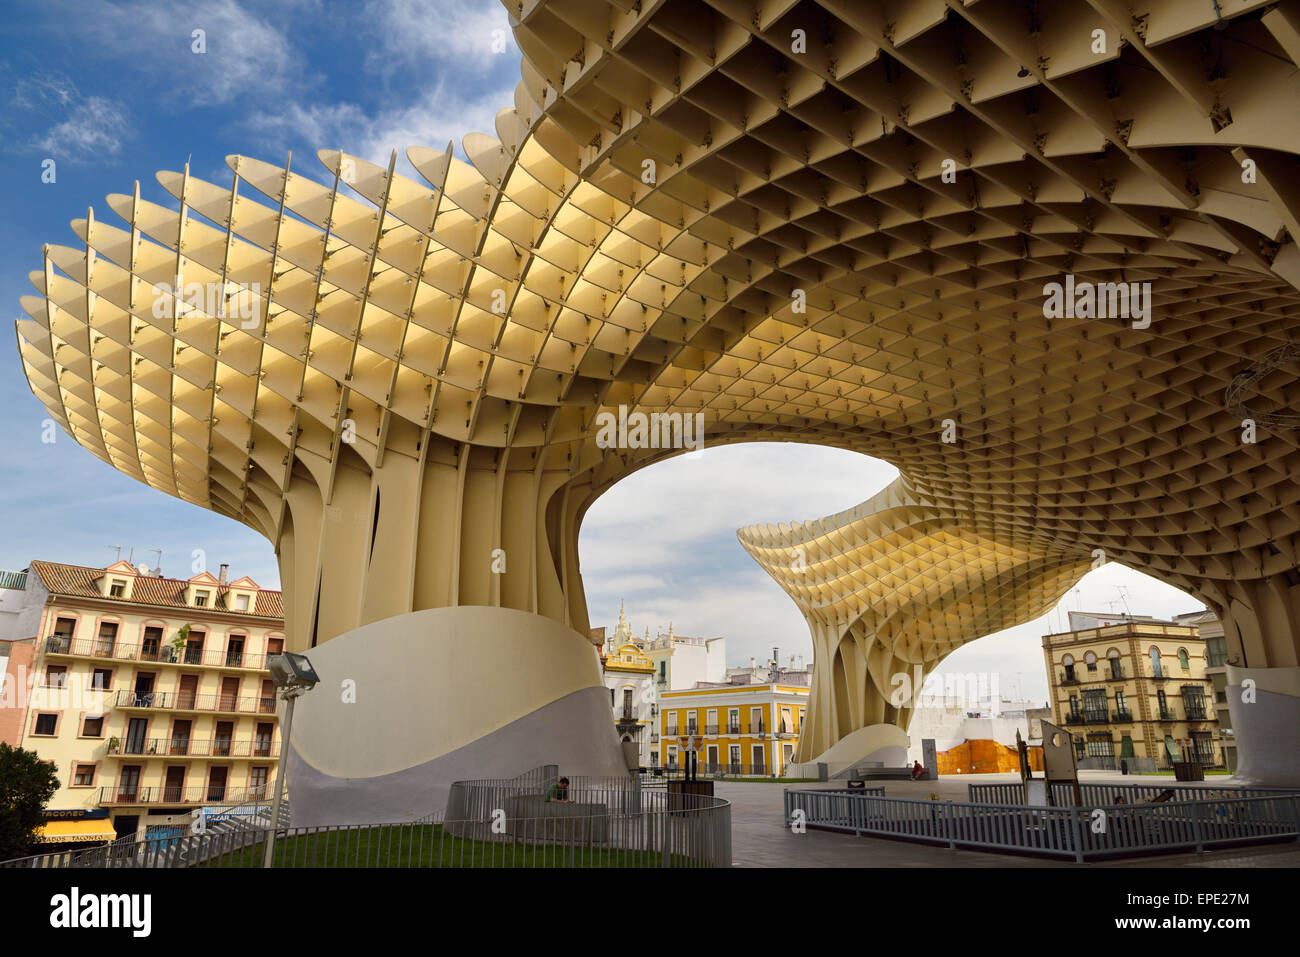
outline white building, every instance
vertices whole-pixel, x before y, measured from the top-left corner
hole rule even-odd
[[[612,635],[606,639],[603,628],[593,630],[592,638],[599,651],[605,685],[610,691],[611,711],[622,741],[630,737],[638,741],[640,765],[647,768],[662,763],[662,750],[659,738],[660,695],[666,691],[693,688],[702,683],[720,683],[728,681],[725,659],[725,637],[701,638],[676,635],[670,622],[667,633],[651,639],[649,626],[640,638],[634,636],[621,602],[619,621]]]
[[[649,767],[658,748],[656,724],[657,711],[653,664],[644,651],[644,642],[635,639],[621,604],[619,622],[613,634],[598,646],[605,686],[609,689],[612,717],[622,742],[637,744],[638,766]]]
[[[924,705],[915,709],[908,731],[909,743],[907,756],[908,762],[923,761],[922,740],[934,738],[936,751],[941,754],[967,741],[990,740],[1009,748],[1015,748],[1017,730],[1026,742],[1040,740],[1041,730],[1036,721],[1031,723],[1026,712],[1040,708],[1035,702],[999,700],[997,710],[976,711],[957,697],[950,701]]]

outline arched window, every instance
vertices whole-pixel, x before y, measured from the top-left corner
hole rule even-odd
[[[1087,666],[1087,670],[1094,673],[1097,669],[1097,656],[1091,652],[1087,652],[1085,656],[1085,662]]]
[[[1075,681],[1074,660],[1071,655],[1067,654],[1063,657],[1062,662],[1064,669],[1064,681]]]
[[[1186,649],[1179,649],[1178,656],[1181,670],[1185,672],[1189,671],[1189,657]]]
[[[1150,655],[1153,669],[1152,673],[1154,677],[1163,677],[1160,652],[1158,648],[1153,646],[1150,650]]]
[[[1119,651],[1112,648],[1107,653],[1110,677],[1113,679],[1119,679],[1123,678],[1123,669]]]

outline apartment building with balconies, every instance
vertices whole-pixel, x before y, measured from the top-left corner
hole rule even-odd
[[[248,577],[229,582],[224,564],[218,576],[203,572],[187,580],[165,578],[121,560],[103,569],[33,560],[25,581],[26,603],[38,607],[34,636],[10,641],[0,716],[0,738],[33,751],[54,763],[61,787],[47,807],[52,818],[108,818],[119,837],[157,833],[157,829],[190,825],[195,809],[217,809],[267,798],[274,781],[281,745],[274,688],[266,667],[268,658],[285,650],[281,592],[261,588]]]
[[[1071,731],[1082,768],[1118,768],[1126,760],[1131,770],[1168,769],[1181,760],[1209,767],[1224,767],[1221,731],[1214,706],[1212,682],[1206,672],[1207,645],[1194,626],[1147,618],[1071,612],[1072,631],[1044,636],[1042,642],[1049,681],[1054,722]]]
[[[662,766],[671,769],[684,767],[685,738],[698,747],[698,768],[701,774],[724,774],[736,776],[779,776],[794,759],[810,693],[809,687],[790,684],[700,684],[690,689],[662,692],[661,697],[660,726]]]

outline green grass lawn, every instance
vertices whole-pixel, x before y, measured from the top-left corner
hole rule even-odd
[[[536,868],[543,867],[619,868],[662,866],[659,853],[608,848],[575,847],[503,841],[477,841],[444,833],[442,826],[410,824],[377,826],[290,837],[275,844],[274,866],[309,868],[364,867]],[[198,866],[224,868],[261,867],[265,846],[260,844],[226,854]],[[675,866],[689,866],[689,860],[682,855],[673,855]]]
[[[1214,769],[1209,770],[1205,770],[1204,774],[1208,776],[1214,775],[1229,776],[1233,773],[1226,770]],[[1172,776],[1176,773],[1172,770],[1159,770],[1154,774],[1161,776]]]

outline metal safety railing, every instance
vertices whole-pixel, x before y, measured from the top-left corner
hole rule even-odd
[[[1160,803],[1067,807],[1043,807],[1007,804],[899,799],[857,791],[786,790],[784,803],[787,825],[798,821],[811,827],[975,849],[1016,852],[1083,861],[1107,857],[1183,851],[1204,851],[1207,847],[1300,839],[1300,792],[1279,792],[1266,796],[1227,796]]]
[[[1299,793],[1290,789],[1200,786],[1171,784],[1079,783],[1082,806],[1091,807],[1113,805],[1121,797],[1126,804],[1150,802],[1170,792],[1164,800],[1189,801],[1207,799],[1211,794],[1232,797],[1278,796]],[[1020,804],[1024,799],[1024,789],[1020,783],[968,783],[968,800],[975,803]],[[1073,786],[1057,782],[1052,788],[1051,801],[1056,806],[1069,806],[1074,804]]]
[[[688,797],[688,801],[634,814],[544,814],[533,817],[509,817],[502,814],[450,822],[439,813],[414,822],[276,829],[274,867],[443,867],[508,868],[549,867],[728,867],[731,861],[730,804],[720,799]],[[270,828],[262,827],[144,840],[125,846],[110,846],[95,856],[73,851],[0,862],[3,868],[74,868],[79,867],[176,868],[181,867],[262,868]]]

